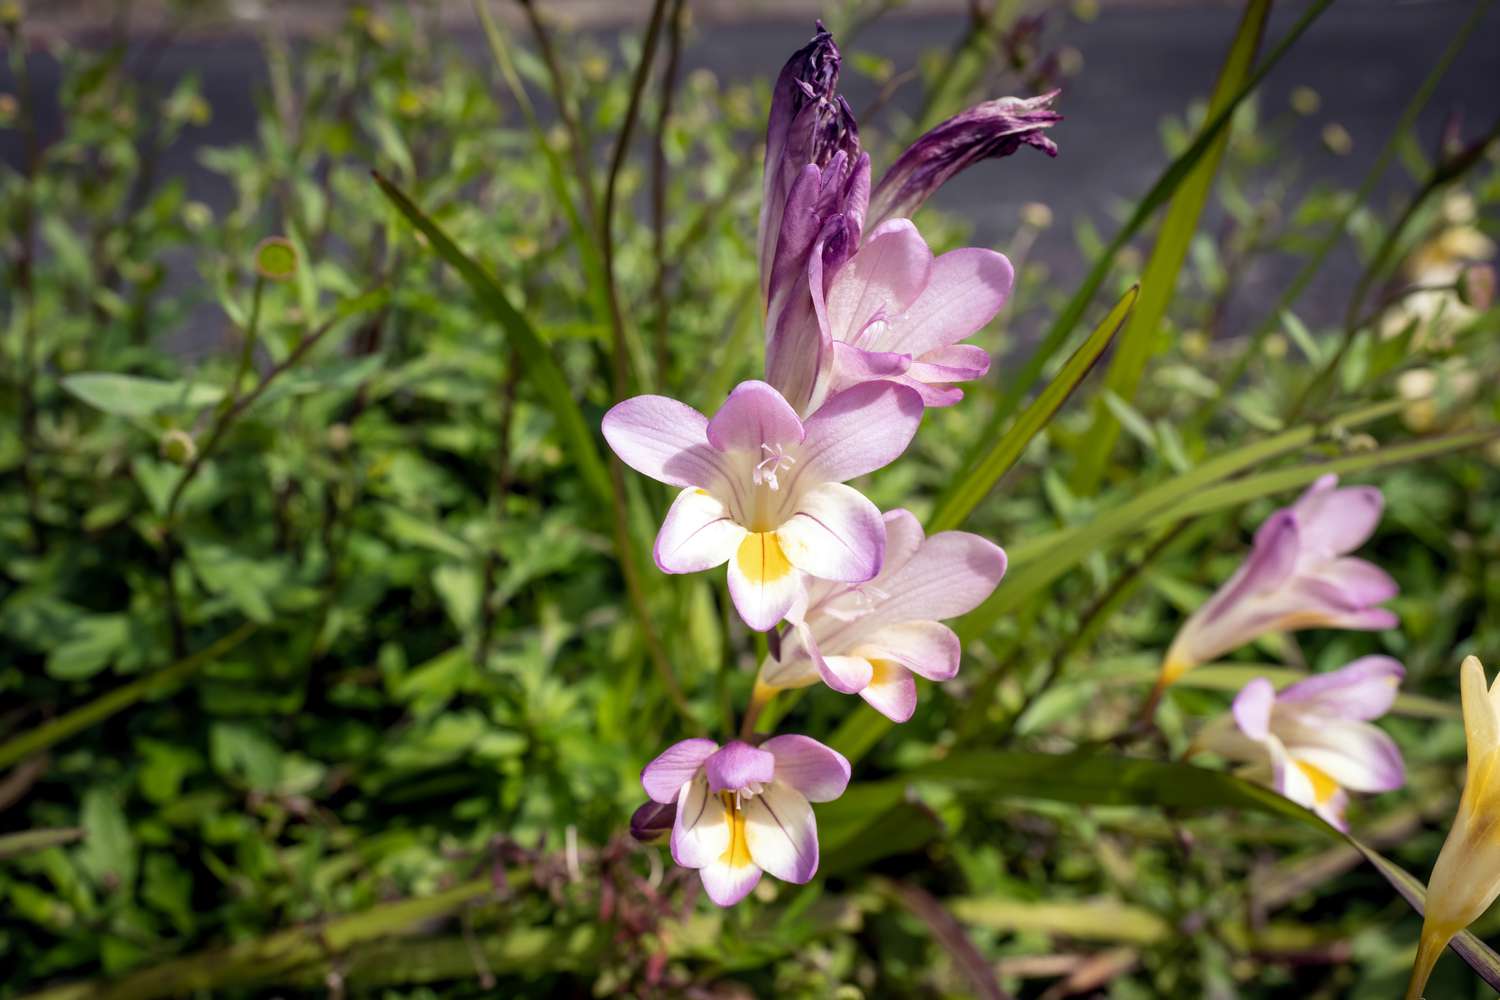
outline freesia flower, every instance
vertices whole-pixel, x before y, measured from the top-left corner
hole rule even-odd
[[[603,419],[607,442],[627,465],[659,481],[683,488],[665,517],[654,546],[655,563],[666,573],[687,573],[728,564],[729,593],[747,626],[762,632],[775,626],[804,589],[798,570],[814,578],[853,583],[872,579],[881,570],[886,548],[885,527],[878,508],[845,481],[884,466],[903,452],[919,425],[924,406],[916,391],[890,383],[871,383],[837,394],[804,422],[777,391],[762,381],[746,381],[735,388],[712,420],[685,404],[665,396],[638,396],[615,405]]]
[[[1378,630],[1394,627],[1398,620],[1393,612],[1376,606],[1398,594],[1398,587],[1387,573],[1370,563],[1347,555],[1371,536],[1382,512],[1383,498],[1377,487],[1337,488],[1337,476],[1329,474],[1318,479],[1294,504],[1273,514],[1257,529],[1251,554],[1231,578],[1184,623],[1168,652],[1157,688],[1172,684],[1190,669],[1272,632],[1319,628]]]
[[[1386,656],[1365,656],[1338,670],[1309,677],[1278,692],[1266,677],[1251,680],[1234,699],[1230,714],[1209,725],[1195,742],[1195,746],[1248,764],[1245,775],[1268,785],[1292,801],[1309,808],[1338,829],[1347,829],[1344,816],[1349,791],[1370,793],[1393,790],[1404,784],[1404,767],[1400,752],[1389,736],[1369,722],[1385,714],[1392,705],[1405,670],[1398,661]]]
[[[930,130],[902,155],[877,187],[876,219],[897,227],[877,251],[866,252],[862,244],[871,205],[870,159],[859,147],[857,122],[837,90],[840,56],[831,36],[819,25],[815,38],[788,61],[777,81],[768,123],[759,242],[762,290],[766,307],[766,377],[801,415],[814,411],[831,391],[871,379],[894,378],[921,389],[928,405],[949,405],[962,395],[948,386],[984,374],[989,357],[978,348],[955,346],[991,320],[1008,294],[1012,278],[1009,262],[991,251],[965,250],[934,259],[910,222],[893,216],[912,213],[944,182],[973,163],[1030,145],[1055,155],[1056,147],[1042,133],[1060,118],[1048,107],[1055,94],[1024,100],[1007,98],[978,105]],[[859,256],[864,261],[856,277],[843,278]]]
[[[1500,822],[1500,680],[1488,687],[1483,666],[1477,658],[1469,655],[1461,666],[1461,693],[1464,725],[1467,739],[1467,775],[1456,816],[1431,873],[1419,946],[1406,1000],[1419,999],[1435,963],[1453,937],[1484,913],[1500,892],[1500,837],[1495,836]]]
[[[984,248],[960,248],[935,258],[914,225],[908,219],[892,219],[878,228],[831,280],[825,297],[818,282],[813,283],[813,298],[819,321],[831,337],[834,364],[828,390],[835,391],[872,379],[890,379],[917,389],[928,407],[956,404],[964,393],[950,384],[984,376],[990,362],[986,350],[958,342],[987,326],[1007,300],[1013,283],[1013,267],[1004,255]]]
[[[919,522],[909,511],[898,509],[885,514],[887,542],[885,567],[877,578],[862,584],[817,582],[808,587],[804,607],[790,613],[795,627],[782,641],[779,659],[768,659],[761,669],[760,683],[771,688],[796,688],[822,680],[841,693],[856,693],[891,720],[902,723],[912,716],[916,703],[915,674],[934,681],[947,681],[957,674],[960,657],[959,638],[939,621],[969,612],[993,592],[1007,568],[1005,552],[977,535],[950,530],[925,539]]]
[[[642,785],[653,802],[677,807],[670,842],[674,860],[684,867],[698,869],[708,896],[721,907],[735,904],[755,887],[763,871],[790,883],[807,883],[818,870],[819,856],[816,822],[810,803],[837,799],[849,784],[850,764],[841,754],[804,735],[780,735],[767,740],[758,747],[736,740],[721,747],[709,739],[689,739],[671,746],[642,770]]]

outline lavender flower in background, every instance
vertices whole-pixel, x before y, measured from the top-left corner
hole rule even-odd
[[[1387,573],[1369,562],[1347,556],[1371,536],[1382,514],[1383,498],[1377,487],[1337,488],[1337,477],[1329,474],[1317,480],[1294,504],[1273,514],[1258,528],[1250,555],[1224,586],[1184,623],[1167,654],[1158,683],[1158,690],[1175,682],[1189,670],[1272,632],[1317,628],[1381,630],[1397,625],[1395,613],[1377,606],[1395,596],[1399,588]]]
[[[658,567],[669,573],[697,572],[729,563],[729,593],[747,626],[763,632],[777,625],[803,590],[800,571],[816,578],[846,582],[868,581],[881,570],[886,546],[885,527],[878,508],[844,481],[885,466],[904,451],[919,425],[924,407],[917,393],[899,385],[872,383],[836,395],[804,423],[776,390],[762,381],[741,382],[711,420],[687,405],[663,396],[638,396],[615,405],[603,419],[605,439],[627,465],[666,484],[684,487],[666,515],[653,550]]]
[[[1394,790],[1404,784],[1405,772],[1400,752],[1389,736],[1370,723],[1390,710],[1405,670],[1398,661],[1382,655],[1359,658],[1339,670],[1310,677],[1277,692],[1268,678],[1255,678],[1235,697],[1231,713],[1210,724],[1194,742],[1194,746],[1247,764],[1245,775],[1268,785],[1289,799],[1312,810],[1337,829],[1347,829],[1344,814],[1349,791],[1371,793]]]
[[[927,132],[902,154],[876,185],[869,207],[869,225],[876,226],[890,218],[912,216],[928,197],[959,172],[984,159],[1009,156],[1026,144],[1055,158],[1058,147],[1044,132],[1063,118],[1050,107],[1060,91],[1029,98],[1005,97],[981,103],[943,122]]]
[[[771,688],[796,688],[822,681],[841,693],[858,693],[867,703],[895,722],[904,722],[912,716],[916,703],[915,674],[937,682],[951,679],[958,672],[961,647],[958,637],[939,621],[966,613],[990,596],[1005,572],[1006,556],[999,547],[976,535],[962,532],[943,532],[926,539],[918,521],[909,511],[897,509],[885,514],[887,541],[885,568],[876,579],[857,585],[815,582],[809,586],[804,607],[791,612],[794,629],[783,640],[779,659],[768,659],[761,667],[759,683]]]
[[[674,860],[684,867],[697,869],[710,898],[720,906],[731,906],[753,890],[763,871],[790,883],[807,883],[818,870],[819,856],[816,822],[810,802],[828,802],[841,796],[849,783],[850,765],[841,754],[806,736],[781,734],[756,747],[736,739],[722,747],[708,739],[689,739],[671,746],[643,769],[641,782],[652,802],[676,807],[670,842]]]
[[[1500,822],[1500,677],[1492,687],[1487,682],[1484,669],[1478,658],[1469,655],[1461,666],[1461,694],[1464,726],[1467,740],[1467,774],[1457,813],[1435,863],[1428,884],[1423,924],[1415,963],[1406,995],[1407,1000],[1420,998],[1435,963],[1453,937],[1481,916],[1500,894],[1500,840],[1495,834]]]

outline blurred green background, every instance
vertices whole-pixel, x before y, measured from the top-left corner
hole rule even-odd
[[[1500,196],[1494,75],[1500,20],[1489,3],[1295,5],[1267,6],[982,3],[662,4],[131,4],[0,4],[8,68],[0,84],[0,474],[0,995],[99,996],[1387,996],[1404,982],[1419,921],[1355,850],[1204,769],[1168,764],[1258,666],[1325,671],[1371,651],[1403,660],[1409,694],[1384,724],[1407,755],[1408,788],[1355,804],[1353,832],[1424,878],[1458,798],[1464,757],[1455,678],[1464,653],[1500,667],[1500,312],[1493,307]],[[770,882],[734,911],[714,910],[664,851],[625,836],[642,765],[674,738],[733,732],[764,646],[740,624],[715,573],[666,579],[648,561],[667,490],[606,472],[597,421],[611,403],[610,353],[622,343],[635,390],[668,392],[705,411],[762,365],[755,231],[769,82],[822,16],[841,43],[845,86],[878,170],[924,128],[984,98],[1062,88],[1056,161],[1028,151],[973,167],[918,217],[932,246],[992,245],[1017,265],[1015,296],[980,341],[998,360],[959,408],[929,411],[912,451],[859,486],[879,504],[959,522],[1006,547],[1012,567],[993,600],[962,622],[964,670],[893,731],[856,701],[821,688],[780,699],[763,723],[830,741],[856,763],[846,798],[819,809],[824,867],[806,888]],[[1132,718],[1179,623],[1236,567],[1258,522],[1325,470],[1383,488],[1387,515],[1364,553],[1399,580],[1399,631],[1281,636],[1188,676],[1147,733]],[[1160,291],[1056,416],[1029,425],[1020,409],[1042,386],[1076,382],[1065,358],[1135,283]],[[1268,70],[1224,120],[1222,155],[1211,153],[1209,96],[1232,48]],[[1447,957],[1428,996],[1486,996],[1474,973]]]

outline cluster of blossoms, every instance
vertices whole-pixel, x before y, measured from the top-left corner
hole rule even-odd
[[[972,247],[934,256],[909,216],[948,178],[973,163],[1030,145],[1056,155],[1043,131],[1060,118],[1048,108],[1053,95],[985,102],[935,127],[905,152],[874,187],[853,114],[837,90],[840,56],[821,24],[813,40],[790,59],[776,82],[767,131],[759,246],[766,338],[766,378],[738,385],[711,418],[668,396],[639,396],[619,403],[603,418],[604,437],[622,461],[644,475],[680,489],[659,530],[653,556],[662,572],[689,573],[727,565],[729,597],[749,629],[774,632],[773,654],[761,666],[748,719],[774,691],[822,682],[840,693],[856,694],[893,721],[906,721],[916,709],[916,678],[950,680],[959,670],[959,640],[941,620],[965,613],[990,596],[1005,571],[1002,549],[975,534],[945,531],[928,538],[906,510],[883,512],[847,482],[895,461],[912,441],[926,408],[953,405],[964,396],[958,385],[988,371],[987,351],[961,342],[991,322],[1010,294],[1014,271],[1003,254]],[[747,728],[743,738],[724,744],[695,738],[672,745],[644,768],[641,781],[651,801],[637,811],[631,828],[642,840],[668,831],[676,863],[698,870],[709,897],[726,907],[745,897],[764,872],[797,884],[810,880],[818,867],[818,840],[811,804],[841,796],[850,777],[848,760],[809,736],[780,735],[755,743]]]

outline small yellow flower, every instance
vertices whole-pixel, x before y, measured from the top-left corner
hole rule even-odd
[[[1456,816],[1433,869],[1428,888],[1425,917],[1406,1000],[1419,1000],[1435,962],[1451,939],[1481,915],[1500,893],[1500,838],[1495,837],[1500,821],[1500,681],[1488,688],[1483,666],[1475,656],[1468,656],[1461,666],[1461,691],[1468,760],[1466,781]]]

